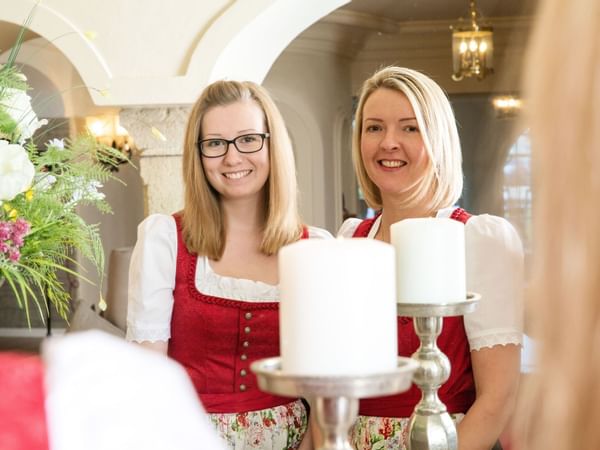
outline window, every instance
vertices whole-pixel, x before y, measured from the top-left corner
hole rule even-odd
[[[526,257],[527,258],[531,255],[532,233],[532,222],[531,157],[531,147],[529,133],[527,131],[520,135],[510,149],[505,163],[503,173],[504,177],[503,186],[504,217],[515,226],[522,240]]]

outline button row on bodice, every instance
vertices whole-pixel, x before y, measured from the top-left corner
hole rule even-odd
[[[246,336],[246,340],[242,341],[242,347],[246,349],[250,346],[250,340],[251,327],[247,325],[242,328]],[[246,377],[248,373],[247,367],[242,367],[239,372],[240,377]],[[243,317],[246,321],[250,321],[253,317],[252,312],[245,312]],[[242,382],[239,386],[239,390],[242,392],[248,389],[247,385]],[[247,353],[242,353],[240,356],[241,361],[247,361],[248,357]]]

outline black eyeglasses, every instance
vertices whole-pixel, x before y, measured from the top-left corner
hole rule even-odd
[[[203,156],[209,158],[215,158],[224,156],[227,152],[230,144],[233,144],[240,153],[252,153],[260,151],[263,147],[265,139],[270,137],[270,133],[253,133],[238,136],[232,140],[222,139],[217,139],[213,138],[209,139],[199,140],[197,144],[200,151]]]

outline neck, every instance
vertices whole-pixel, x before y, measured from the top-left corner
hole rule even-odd
[[[251,198],[228,200],[222,200],[222,206],[225,220],[227,237],[239,233],[250,234],[260,234],[264,228],[264,200],[262,195],[258,195]]]
[[[410,218],[435,217],[436,213],[435,211],[430,211],[421,205],[409,208],[399,206],[398,203],[384,198],[382,202],[383,204],[380,226],[375,238],[390,243],[390,226],[399,221]]]

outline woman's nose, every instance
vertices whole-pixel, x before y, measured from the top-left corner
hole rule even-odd
[[[388,150],[394,150],[399,149],[400,145],[400,141],[397,134],[394,130],[386,130],[386,131],[381,140],[380,145],[383,149]]]
[[[223,157],[223,163],[229,165],[234,165],[238,163],[241,159],[241,155],[240,153],[232,142],[231,142],[229,143],[228,144],[228,148],[226,153]]]

